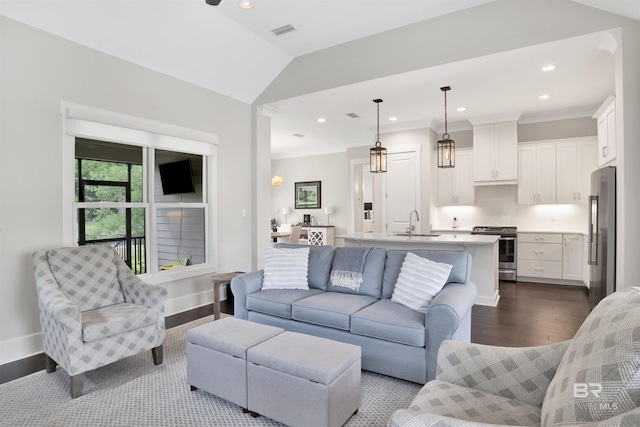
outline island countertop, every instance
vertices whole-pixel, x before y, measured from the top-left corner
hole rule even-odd
[[[391,249],[424,249],[447,250],[467,250],[471,256],[473,261],[470,275],[478,290],[478,295],[476,299],[476,304],[491,306],[496,306],[499,300],[498,273],[498,262],[499,258],[498,243],[499,235],[473,235],[465,233],[456,234],[414,235],[410,237],[408,235],[398,234],[360,232],[336,236],[337,239],[342,239],[345,246],[373,247]]]
[[[424,234],[417,234],[410,237],[404,234],[371,233],[360,232],[350,234],[340,235],[335,237],[340,239],[364,242],[368,241],[375,242],[404,243],[419,244],[439,244],[437,243],[450,244],[479,245],[493,244],[501,237],[496,235],[474,235],[462,233],[458,234],[442,234],[438,235],[437,233],[428,235]]]

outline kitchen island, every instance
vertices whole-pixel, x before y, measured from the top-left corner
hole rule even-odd
[[[411,236],[404,234],[367,233],[355,233],[336,236],[336,239],[343,239],[345,246],[351,246],[374,247],[390,249],[417,249],[466,250],[472,255],[471,279],[478,288],[478,295],[476,299],[476,304],[496,307],[499,301],[498,272],[498,243],[499,236],[493,235],[447,234],[438,235],[434,234],[418,234]]]

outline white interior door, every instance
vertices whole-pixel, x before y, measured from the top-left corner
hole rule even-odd
[[[388,170],[384,178],[386,185],[385,191],[386,195],[386,233],[405,233],[409,225],[409,215],[414,209],[420,212],[420,200],[419,159],[417,151],[410,151],[412,152],[388,153]],[[415,226],[414,233],[420,233],[420,222],[414,222]]]

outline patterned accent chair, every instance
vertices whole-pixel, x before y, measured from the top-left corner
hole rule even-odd
[[[151,348],[154,364],[161,365],[163,357],[162,346],[165,336],[164,304],[167,294],[166,289],[145,283],[133,273],[113,248],[105,245],[89,245],[36,252],[33,257],[47,373],[54,372],[58,363],[71,377],[71,398],[82,396],[84,373]]]
[[[396,411],[389,422],[389,427],[461,426],[470,427],[514,425],[521,426],[538,426],[625,427],[640,426],[640,288],[629,288],[614,293],[601,301],[589,315],[572,340],[544,346],[520,348],[496,347],[449,341],[443,343],[439,349],[436,379],[427,383],[414,399],[409,408]]]

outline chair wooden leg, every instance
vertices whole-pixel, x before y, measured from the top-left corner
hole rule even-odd
[[[56,371],[57,363],[57,362],[50,357],[50,356],[45,353],[45,368],[47,373],[52,373]]]
[[[162,344],[154,348],[152,348],[152,352],[153,360],[155,365],[159,365],[163,363],[163,346]]]
[[[70,377],[71,392],[71,396],[72,398],[76,398],[82,395],[83,391],[84,373],[79,373],[81,374],[74,375]]]

